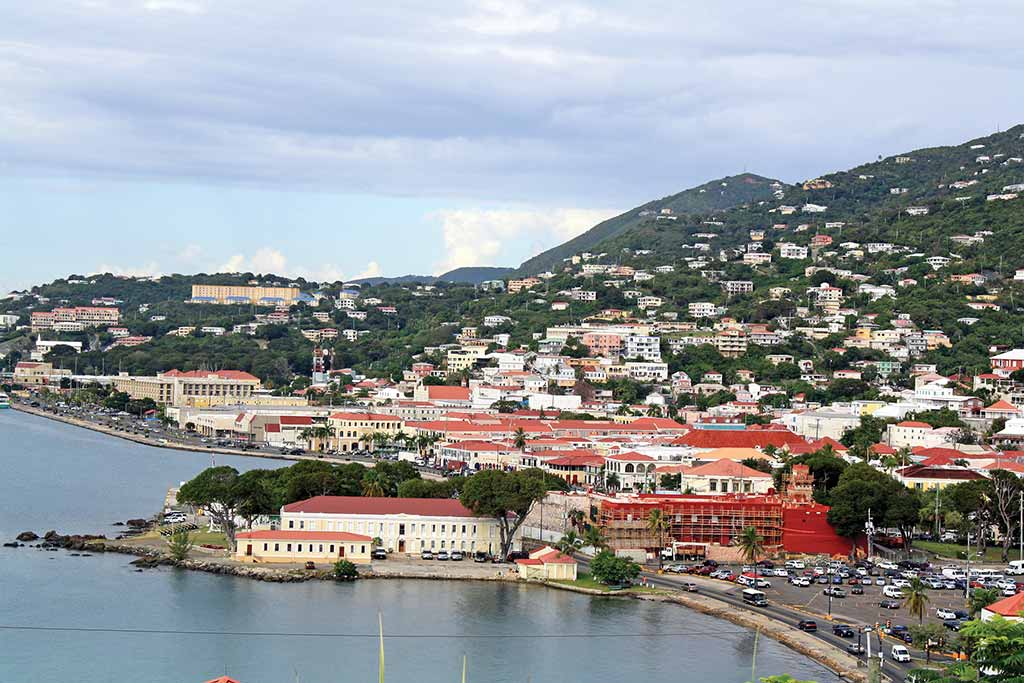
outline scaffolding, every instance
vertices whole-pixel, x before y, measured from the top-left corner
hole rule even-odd
[[[598,509],[597,520],[611,549],[642,549],[654,551],[673,543],[729,546],[745,528],[752,526],[756,528],[766,549],[770,551],[783,546],[783,502],[775,496],[677,496],[644,496],[628,499],[606,499],[601,501]],[[652,510],[660,510],[669,527],[661,534],[650,530],[648,521]]]

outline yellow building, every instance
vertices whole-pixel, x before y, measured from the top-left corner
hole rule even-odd
[[[193,284],[191,302],[196,303],[278,305],[292,306],[299,301],[302,294],[298,286],[269,287],[259,286]]]
[[[318,561],[332,563],[342,559],[357,563],[370,563],[372,548],[372,537],[344,532],[333,532],[281,530],[257,530],[237,533],[235,559],[240,561],[275,563]]]
[[[449,350],[446,357],[446,367],[449,374],[457,374],[465,370],[474,368],[480,359],[484,357],[487,349],[485,345],[472,345],[457,349]]]
[[[61,369],[54,369],[52,363],[44,362],[23,361],[16,364],[12,379],[15,384],[30,385],[59,385],[62,379],[71,377],[71,370]]]
[[[380,539],[382,547],[389,551],[404,554],[418,554],[424,550],[472,553],[478,550],[496,554],[502,549],[498,522],[495,518],[477,516],[455,499],[438,499],[332,496],[318,496],[284,506],[281,510],[281,528],[288,531],[323,532],[342,532]]]
[[[521,578],[531,580],[562,580],[575,581],[577,578],[578,564],[576,560],[548,546],[545,546],[531,553],[527,559],[520,559],[515,561]]]
[[[403,422],[401,418],[391,415],[368,413],[359,413],[339,412],[331,415],[328,420],[328,426],[334,430],[331,439],[333,451],[346,452],[358,450],[365,448],[372,450],[375,446],[369,439],[376,433],[382,433],[393,436],[402,430]]]
[[[175,370],[153,376],[136,377],[123,373],[113,378],[113,387],[118,391],[126,393],[132,398],[139,400],[149,398],[161,405],[200,407],[240,404],[245,403],[254,397],[254,392],[261,388],[261,380],[246,372],[233,370],[184,372]]]

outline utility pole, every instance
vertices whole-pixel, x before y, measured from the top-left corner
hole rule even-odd
[[[1024,489],[1020,493],[1020,522],[1019,526],[1020,542],[1020,554],[1019,559],[1024,563]]]

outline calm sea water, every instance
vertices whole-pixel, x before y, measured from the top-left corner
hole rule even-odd
[[[338,585],[321,582],[280,585],[173,570],[135,572],[123,555],[80,557],[21,548],[0,550],[0,628],[0,642],[0,682],[38,681],[196,683],[227,673],[246,683],[376,681],[377,669],[377,614],[383,614],[388,681],[458,682],[463,654],[468,658],[468,681],[551,681],[740,682],[749,680],[754,637],[750,631],[678,607],[624,600],[603,600],[531,586],[431,581],[366,581]],[[0,412],[0,535],[6,540],[24,529],[90,532],[112,531],[111,522],[154,513],[168,487],[199,472],[210,463],[210,455],[145,447],[10,410]],[[758,643],[757,674],[788,673],[804,680],[835,681],[834,673],[764,637]],[[284,465],[280,462],[218,456],[216,462],[246,469]],[[55,627],[80,630],[31,630],[25,627]],[[139,633],[139,629],[174,631],[170,633]]]

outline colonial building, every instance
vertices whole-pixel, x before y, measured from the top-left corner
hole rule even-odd
[[[287,531],[342,532],[380,539],[382,547],[395,553],[418,554],[424,550],[498,553],[501,549],[501,540],[498,522],[493,518],[477,516],[455,499],[386,498],[368,497],[318,496],[284,506],[281,510],[281,529]]]
[[[317,561],[334,562],[343,559],[356,563],[367,563],[371,560],[372,538],[368,536],[344,532],[279,530],[251,530],[236,534],[237,547],[234,559],[242,561],[277,563]]]

